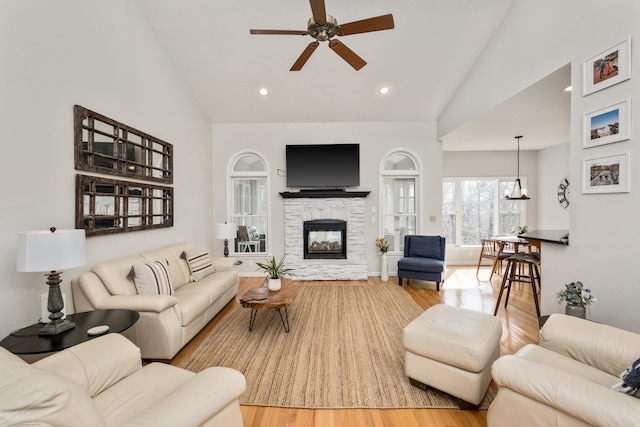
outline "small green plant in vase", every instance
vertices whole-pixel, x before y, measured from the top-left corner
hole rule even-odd
[[[563,285],[556,293],[557,299],[559,304],[563,302],[566,302],[565,312],[567,315],[571,315],[577,317],[586,318],[586,310],[588,306],[597,301],[597,299],[591,295],[591,290],[584,287],[584,285],[579,281],[578,281]]]
[[[267,273],[267,285],[269,290],[276,291],[281,288],[281,278],[287,276],[294,276],[293,272],[292,274],[293,268],[285,267],[284,261],[284,257],[277,263],[275,257],[270,258],[272,259],[267,259],[265,263],[257,262],[255,263],[259,268]]]

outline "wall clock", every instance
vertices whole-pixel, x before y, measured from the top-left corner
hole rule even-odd
[[[568,177],[564,177],[558,187],[558,200],[561,206],[565,209],[569,209],[570,201],[569,202],[570,193],[569,182]]]

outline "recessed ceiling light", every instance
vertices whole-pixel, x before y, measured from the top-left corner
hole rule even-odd
[[[390,92],[390,88],[386,86],[385,86],[378,88],[378,93],[382,95],[386,95]]]
[[[571,84],[570,86],[565,87],[564,90],[566,92],[571,92],[572,88]]]
[[[265,96],[269,95],[269,90],[265,88],[261,88],[259,91],[259,93],[260,95]]]

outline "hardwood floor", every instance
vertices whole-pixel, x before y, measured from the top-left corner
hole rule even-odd
[[[486,411],[471,411],[436,409],[350,409],[322,410],[266,407],[242,406],[244,426],[293,426],[316,427],[349,426],[458,426],[475,427],[486,426]],[[478,281],[475,275],[476,267],[454,266],[448,268],[446,279],[440,292],[436,292],[434,283],[413,280],[403,287],[419,305],[425,309],[439,303],[468,308],[493,314],[502,276],[495,273],[491,284],[488,280],[490,267],[481,268]],[[525,285],[519,284],[513,286],[507,310],[502,303],[497,315],[502,320],[503,330],[501,345],[501,354],[512,354],[527,343],[534,343],[538,341],[538,327],[533,298],[530,288]],[[238,305],[237,301],[232,301],[189,343],[176,356],[171,363],[175,365],[181,364],[202,342],[220,320]],[[239,296],[248,289],[262,285],[262,277],[240,278]],[[391,286],[398,286],[398,278],[392,275],[387,283]],[[380,277],[369,277],[369,283],[380,283]]]

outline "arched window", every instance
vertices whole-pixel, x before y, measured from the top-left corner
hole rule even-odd
[[[381,236],[385,237],[389,244],[389,252],[402,252],[404,248],[404,236],[410,234],[416,234],[418,230],[419,207],[418,198],[418,184],[421,171],[416,156],[404,150],[390,152],[381,163],[380,213],[381,217],[380,225]]]
[[[232,250],[237,254],[248,253],[257,253],[266,254],[268,246],[268,200],[269,188],[267,166],[262,156],[257,153],[249,151],[238,152],[229,162],[229,192],[231,199],[228,204],[232,222],[238,226],[238,235],[234,242]]]

